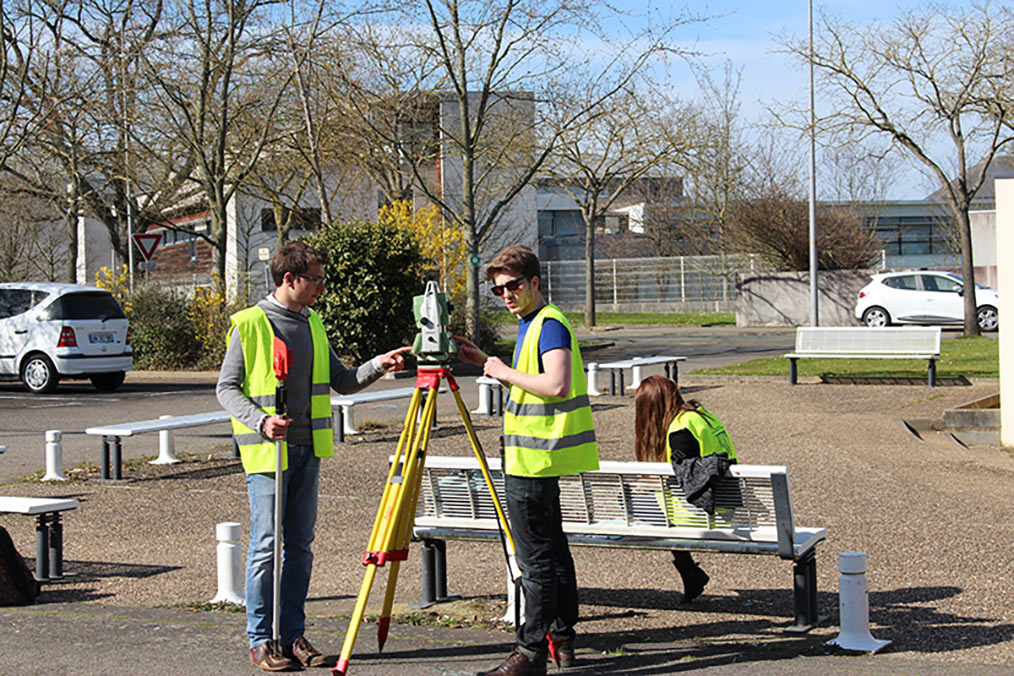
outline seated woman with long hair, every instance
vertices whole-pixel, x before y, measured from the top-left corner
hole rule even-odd
[[[735,448],[724,426],[717,417],[694,400],[685,400],[674,382],[661,376],[650,376],[643,380],[637,389],[635,401],[635,458],[643,462],[668,462],[672,464],[678,480],[686,475],[688,467],[700,459],[713,456],[710,460],[715,476],[723,476],[728,465],[736,462]],[[684,586],[683,602],[688,603],[700,595],[710,578],[693,559],[688,551],[673,550],[673,564],[680,575]]]

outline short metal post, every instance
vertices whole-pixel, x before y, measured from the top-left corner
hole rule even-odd
[[[242,533],[242,524],[235,522],[221,522],[216,525],[216,538],[218,543],[216,547],[216,555],[218,588],[216,595],[210,602],[214,604],[221,603],[229,603],[237,605],[245,605],[241,586],[243,582],[242,551],[240,544]]]
[[[62,431],[58,430],[49,430],[45,432],[45,474],[42,479],[44,481],[66,481],[67,477],[62,473]]]
[[[504,393],[502,384],[496,387],[497,397],[497,401],[496,412],[498,417],[503,417],[504,413]]]
[[[928,380],[928,386],[933,388],[936,384],[936,359],[929,359]]]
[[[790,363],[789,382],[790,385],[797,385],[797,366],[795,358],[790,357],[789,359]]]
[[[336,443],[344,443],[345,439],[344,430],[344,408],[340,406],[335,409],[335,439]]]

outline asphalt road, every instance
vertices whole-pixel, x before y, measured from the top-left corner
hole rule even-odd
[[[102,438],[84,434],[89,427],[152,419],[164,415],[184,415],[220,410],[214,392],[217,374],[206,372],[132,372],[120,389],[112,393],[97,393],[87,381],[64,381],[53,395],[29,395],[19,383],[0,383],[0,443],[8,448],[0,458],[0,480],[23,476],[45,469],[45,431],[60,430],[63,434],[62,450],[64,471],[84,463],[99,464]],[[734,363],[762,356],[778,356],[793,348],[794,328],[757,328],[743,329],[727,326],[684,327],[606,327],[576,331],[580,340],[589,345],[584,356],[586,362],[605,361],[657,354],[688,357],[680,366],[680,372]],[[186,452],[187,447],[204,448],[231,444],[229,424],[218,424],[175,433],[178,452]],[[123,459],[158,455],[158,434],[147,434],[123,439]],[[399,418],[404,415],[406,402],[357,407],[357,420]],[[462,377],[463,397],[470,407],[477,401],[472,378]],[[404,387],[407,380],[382,380],[372,387]]]

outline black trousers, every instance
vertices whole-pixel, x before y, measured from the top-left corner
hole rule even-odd
[[[578,618],[578,594],[574,565],[563,529],[558,477],[538,478],[518,477],[507,474],[504,479],[508,515],[517,552],[517,560],[522,572],[522,586],[525,598],[525,619],[516,631],[517,643],[520,647],[538,654],[546,654],[548,650],[546,635],[550,633],[554,641],[571,642],[575,635],[574,627]]]

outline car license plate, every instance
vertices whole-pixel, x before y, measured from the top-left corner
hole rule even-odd
[[[114,342],[114,337],[112,333],[93,333],[89,335],[89,339],[90,343],[110,343]]]

